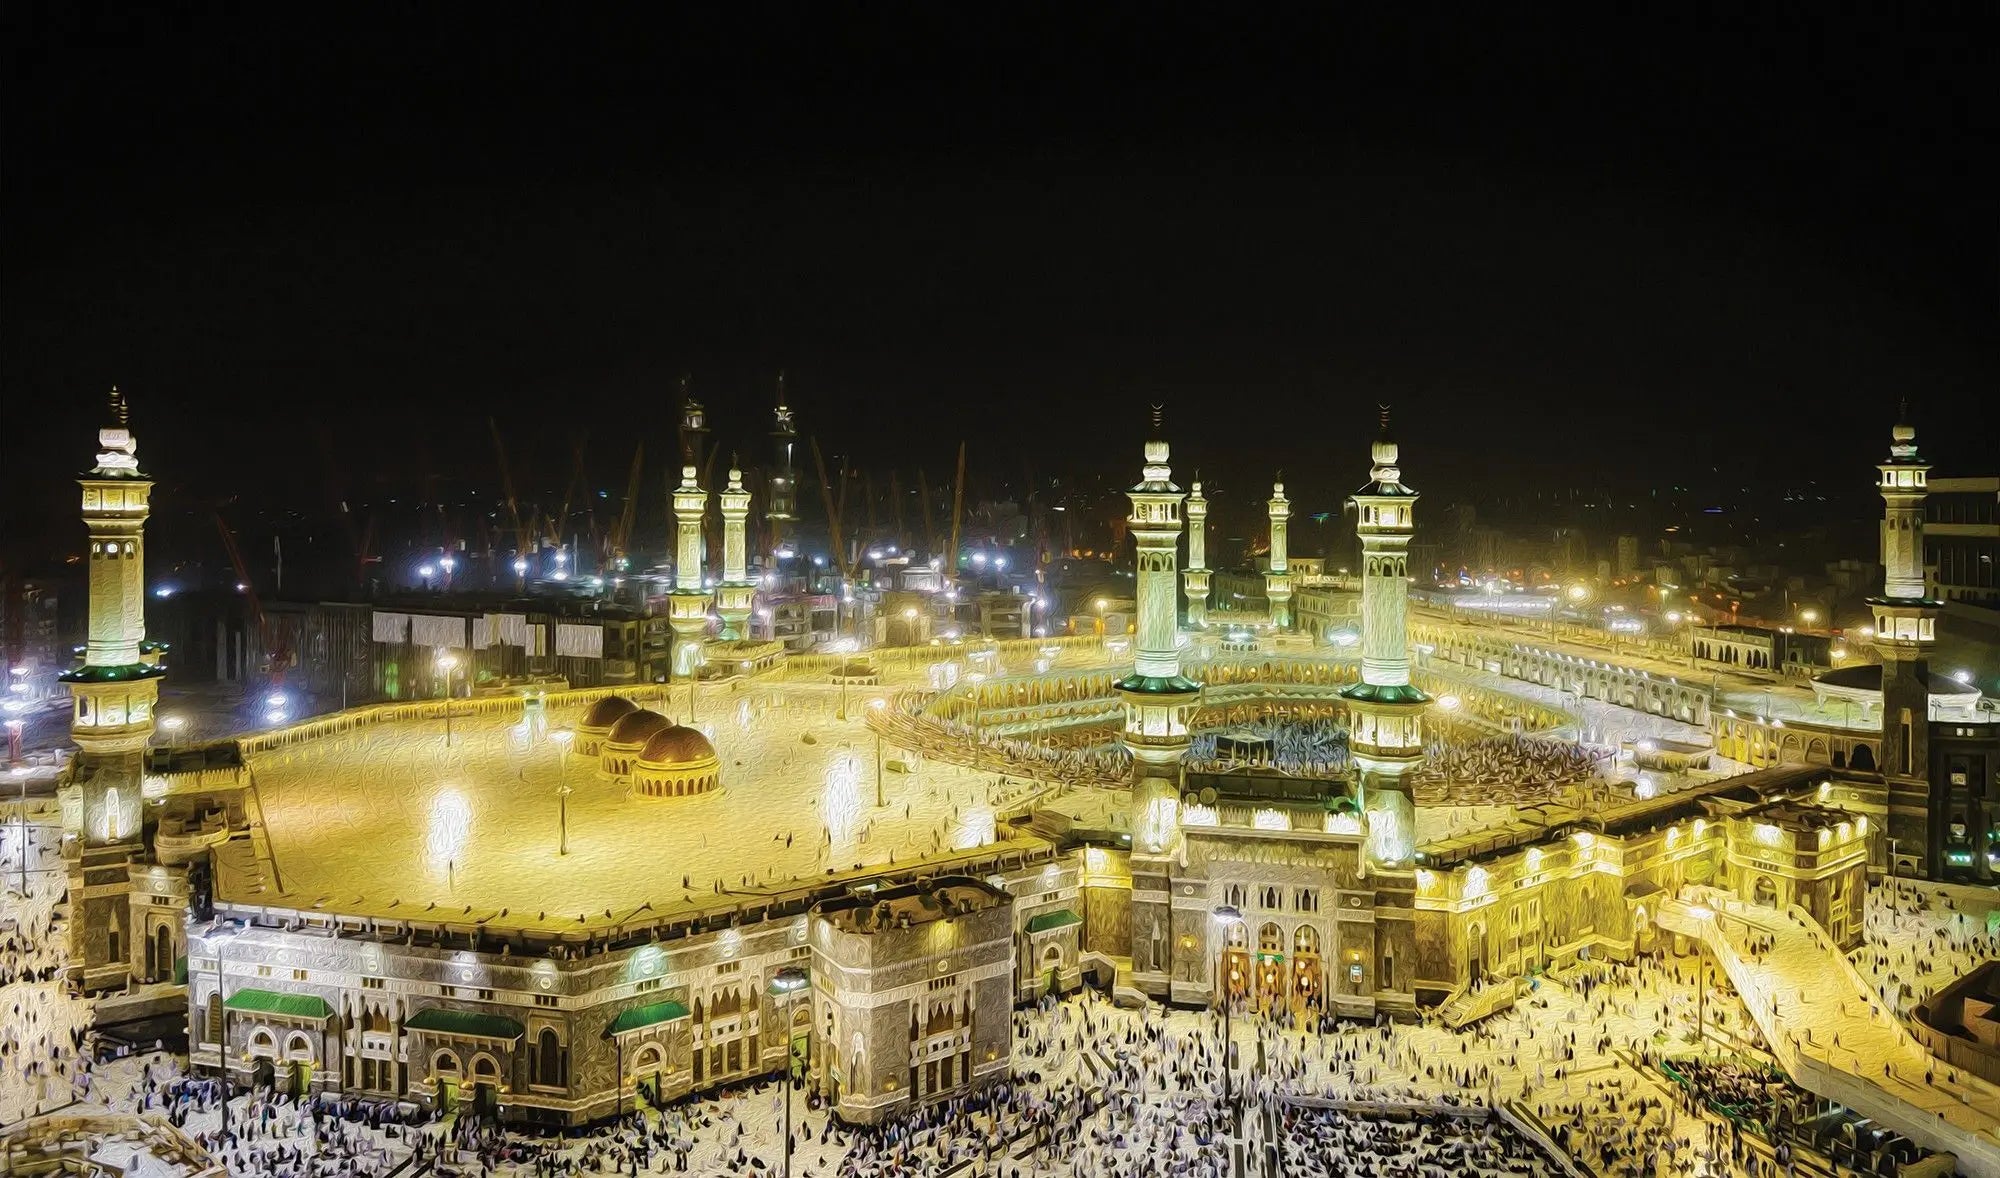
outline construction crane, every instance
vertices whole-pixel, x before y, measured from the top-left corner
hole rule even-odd
[[[509,523],[515,538],[515,560],[525,560],[533,547],[535,532],[530,521],[523,521],[508,461],[505,446],[496,420],[489,416],[489,425],[500,474]]]
[[[557,548],[559,564],[566,559],[560,555],[565,549],[561,531],[568,526],[571,509],[584,478],[584,469],[588,432],[579,433],[572,445],[573,461],[570,480],[566,488],[559,511],[556,515],[545,520],[545,536],[548,542]],[[581,571],[573,564],[568,570],[572,576]]]
[[[289,639],[273,626],[262,605],[253,580],[242,557],[234,535],[218,509],[213,516],[241,590],[246,597],[265,657],[265,665],[259,669],[269,676],[269,686],[274,691],[282,686],[285,670],[293,663]]]
[[[625,572],[629,563],[629,543],[636,516],[645,447],[642,439],[636,447],[629,472],[625,495],[619,515],[609,534],[606,549],[606,567],[617,572]]]
[[[839,633],[840,605],[844,602],[854,569],[844,540],[842,520],[848,471],[844,459],[841,468],[841,491],[837,501],[831,486],[819,444],[814,437],[811,445],[828,518],[830,538],[833,550],[832,560],[840,580],[839,593],[836,599],[836,633]]]
[[[923,537],[926,555],[930,557],[937,557],[940,545],[940,537],[936,529],[930,491],[925,473],[920,466],[918,473],[918,490],[923,517],[924,529]]]
[[[960,546],[964,496],[966,453],[966,443],[962,440],[958,452],[954,488],[952,521],[949,548],[945,556],[945,573],[948,585],[955,587],[957,580],[957,565]]]

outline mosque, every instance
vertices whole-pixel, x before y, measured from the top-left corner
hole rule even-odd
[[[1884,654],[1876,773],[1800,757],[1745,755],[1729,723],[1656,682],[1615,702],[1679,726],[1684,738],[1622,749],[1590,741],[1586,720],[1533,680],[1538,664],[1491,676],[1450,648],[1413,662],[1407,560],[1418,502],[1384,412],[1354,504],[1362,549],[1359,649],[1217,642],[1206,630],[1205,504],[1176,485],[1158,419],[1130,497],[1138,616],[1129,653],[1095,638],[994,643],[970,674],[931,675],[934,648],[879,649],[859,676],[846,657],[791,655],[695,691],[677,683],[369,705],[192,749],[151,747],[162,654],[144,638],[143,538],[149,488],[121,397],[81,486],[90,545],[90,642],[72,683],[76,752],[62,791],[82,982],[95,992],[140,988],[186,1007],[192,1066],[230,1081],[478,1109],[521,1124],[571,1125],[796,1065],[843,1119],[864,1124],[1007,1074],[1013,1005],[1092,983],[1121,999],[1409,1018],[1431,1009],[1458,1025],[1513,1000],[1518,980],[1567,960],[1675,949],[1656,919],[1662,900],[1693,884],[1807,911],[1844,947],[1860,940],[1863,889],[1891,837],[1943,853],[1958,808],[1989,805],[1992,768],[1951,792],[1930,784],[1926,741],[1994,742],[1994,734],[1936,734],[1921,705],[1932,616],[1908,522],[1923,474],[1905,425],[1884,471],[1886,592],[1875,604]],[[682,672],[736,638],[754,596],[740,531],[750,498],[733,470],[724,502],[726,597],[703,587],[701,520],[709,498],[689,467],[674,495],[680,560],[671,604]],[[1273,617],[1290,609],[1283,484],[1271,498]]]

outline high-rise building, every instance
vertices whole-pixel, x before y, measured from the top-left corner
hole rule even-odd
[[[1398,447],[1390,435],[1387,407],[1382,410],[1380,436],[1371,447],[1371,480],[1351,497],[1357,508],[1357,532],[1362,548],[1362,661],[1360,681],[1341,690],[1350,707],[1350,738],[1368,824],[1370,860],[1381,866],[1407,864],[1414,849],[1414,812],[1402,778],[1421,761],[1423,746],[1422,717],[1430,699],[1410,681],[1407,620],[1408,556],[1417,492],[1401,482]]]
[[[770,548],[774,561],[789,554],[796,509],[795,492],[794,451],[796,440],[792,409],[787,405],[784,376],[780,372],[777,384],[777,401],[774,412],[774,426],[770,434],[773,445],[772,464],[768,473],[765,513]]]

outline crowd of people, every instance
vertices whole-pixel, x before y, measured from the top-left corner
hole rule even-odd
[[[1346,774],[1352,762],[1346,725],[1323,719],[1298,721],[1260,721],[1237,726],[1225,732],[1213,729],[1196,733],[1183,763],[1189,771],[1217,772],[1246,765],[1287,775],[1311,778],[1329,778]],[[1243,735],[1255,738],[1259,746],[1248,757],[1228,742]]]
[[[68,971],[70,934],[67,911],[67,868],[61,856],[59,827],[9,820],[4,821],[5,862],[0,864],[0,1124],[10,1124],[35,1113],[64,1105],[90,1088],[89,1062],[83,1046],[91,1018],[91,1004],[77,989]]]
[[[1457,787],[1482,787],[1505,786],[1512,790],[1530,788],[1552,795],[1557,789],[1596,777],[1607,752],[1595,746],[1552,737],[1528,736],[1501,736],[1468,741],[1433,740],[1425,749],[1424,760],[1410,777],[1418,798]]]
[[[1904,1017],[1944,985],[1970,971],[1977,964],[2000,957],[2000,933],[1989,931],[1988,913],[2000,908],[2000,897],[1984,903],[1914,881],[1896,880],[1868,889],[1864,924],[1864,945],[1849,956],[1859,972],[1869,980],[1888,1007]]]

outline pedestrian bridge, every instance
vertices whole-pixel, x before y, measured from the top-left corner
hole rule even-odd
[[[1812,918],[1796,906],[1782,910],[1744,903],[1714,889],[1692,888],[1660,905],[1657,922],[1668,931],[1698,939],[1712,952],[1749,1009],[1781,1067],[1798,1085],[1897,1131],[1927,1149],[1955,1154],[1964,1173],[2000,1178],[2000,1089],[1932,1057],[1896,1018]],[[1757,954],[1755,941],[1769,941],[1770,949]]]

